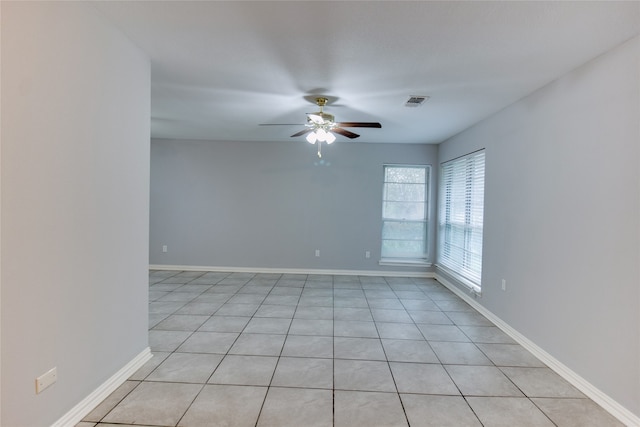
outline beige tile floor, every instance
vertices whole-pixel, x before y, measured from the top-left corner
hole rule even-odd
[[[514,426],[617,426],[621,424],[434,279],[384,277],[161,271],[150,271],[150,344],[154,357],[79,423],[78,427],[142,425],[195,427],[206,426],[296,427],[317,426],[438,426]]]

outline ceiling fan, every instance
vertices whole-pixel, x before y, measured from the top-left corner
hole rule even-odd
[[[336,138],[335,133],[346,137],[352,139],[358,138],[360,135],[345,129],[345,127],[381,128],[381,124],[377,122],[336,122],[334,115],[324,112],[323,109],[328,101],[327,97],[317,97],[315,101],[319,108],[319,111],[314,113],[307,113],[307,122],[304,126],[307,128],[290,136],[297,137],[307,135],[306,140],[312,144],[318,143],[318,157],[321,157],[321,143],[324,142],[330,144],[334,142]]]

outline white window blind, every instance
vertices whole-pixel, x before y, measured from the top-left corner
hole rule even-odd
[[[439,201],[439,218],[438,263],[471,282],[480,288],[481,284],[483,231],[484,191],[485,165],[485,152],[482,150],[442,164],[441,169]]]
[[[430,166],[397,166],[385,165],[384,170],[382,228],[382,244],[381,255],[383,259],[426,260],[427,256],[427,231]]]

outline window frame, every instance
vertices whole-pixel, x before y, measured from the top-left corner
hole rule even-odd
[[[486,153],[484,148],[444,162],[440,165],[437,226],[438,230],[437,259],[437,266],[465,285],[477,291],[481,291],[482,283],[482,262],[484,238],[484,203],[486,172]],[[452,209],[450,197],[455,192],[463,193],[463,200],[457,200],[458,203],[464,202],[464,223],[455,223],[450,220]],[[453,236],[456,227],[462,231],[463,246],[458,245],[458,249],[462,252],[461,259],[453,259],[453,257],[443,257],[446,251],[445,244],[450,245],[449,254],[455,245],[450,241],[445,241],[446,237]],[[480,211],[480,230],[478,234],[478,195],[482,200],[482,205]],[[471,257],[479,258],[479,267],[473,269]],[[482,166],[471,165],[470,160],[477,161],[481,158]],[[455,182],[455,173],[464,173],[464,177]],[[479,252],[473,253],[471,246],[479,244]],[[459,170],[448,173],[447,168],[459,166]],[[455,184],[462,186],[453,190],[449,187]],[[482,188],[481,195],[478,194],[477,188]],[[481,173],[482,182],[478,182],[478,177]]]
[[[383,164],[382,186],[381,233],[380,265],[429,265],[430,252],[429,247],[430,237],[429,226],[431,222],[431,210],[432,206],[431,197],[432,173],[432,165],[426,164]],[[425,182],[423,183],[424,187],[424,199],[423,203],[424,215],[424,219],[416,220],[405,220],[385,217],[385,202],[397,202],[385,199],[387,184],[394,182],[387,182],[387,168],[411,168],[424,170]],[[422,223],[424,228],[424,234],[422,237],[422,243],[424,247],[423,253],[419,256],[396,256],[385,254],[384,247],[385,240],[392,240],[384,237],[384,230],[386,222],[415,223]]]

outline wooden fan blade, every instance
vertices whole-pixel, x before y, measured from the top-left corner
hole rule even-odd
[[[288,123],[290,124],[278,123],[262,123],[264,124],[259,124],[259,126],[304,126],[304,124],[298,123],[294,124]]]
[[[339,127],[335,127],[330,131],[339,134],[352,139],[357,138],[361,135],[359,135]]]
[[[338,126],[343,127],[355,127],[374,128],[380,128],[382,127],[380,123],[376,122],[340,122],[335,124]]]
[[[296,137],[304,135],[311,132],[313,130],[311,129],[305,129],[292,135],[290,136],[292,137]]]

